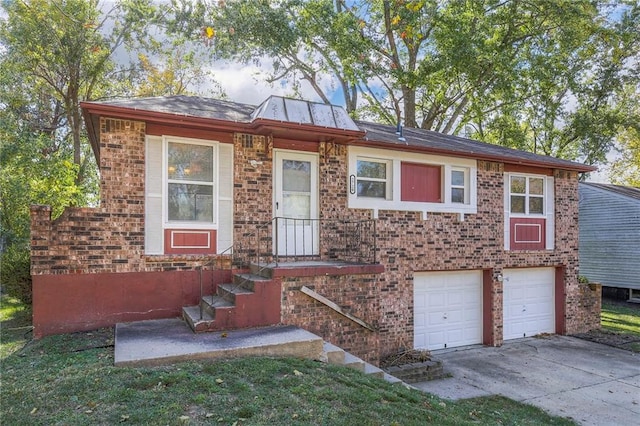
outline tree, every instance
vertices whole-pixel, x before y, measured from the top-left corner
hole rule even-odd
[[[81,117],[80,102],[101,99],[113,96],[141,93],[158,95],[185,91],[190,83],[202,75],[192,54],[179,49],[172,50],[153,38],[163,33],[148,29],[155,24],[160,9],[149,0],[124,0],[103,6],[94,0],[26,0],[2,2],[5,14],[0,20],[0,250],[4,271],[14,268],[23,277],[29,277],[29,205],[34,204],[51,204],[54,219],[69,205],[98,204],[98,172]],[[162,70],[151,62],[164,52],[170,60],[166,69]],[[138,51],[144,59],[143,63],[126,58],[127,49]],[[29,283],[19,282],[19,296],[28,300]],[[116,56],[124,62],[120,65],[115,64]],[[179,40],[173,40],[172,48],[179,44]]]
[[[211,47],[220,57],[252,62],[268,56],[274,66],[268,81],[284,79],[306,81],[324,102],[329,102],[335,89],[341,92],[350,113],[393,124],[402,119],[406,125],[448,133],[468,135],[482,140],[570,159],[581,159],[590,164],[602,163],[619,130],[622,117],[616,103],[619,82],[627,78],[629,64],[639,60],[637,40],[638,6],[635,2],[624,3],[499,0],[466,1],[406,0],[353,1],[337,0],[295,0],[269,1],[240,0],[225,2],[199,2],[197,19],[188,19],[193,27],[209,25],[216,30]],[[338,86],[322,85],[326,80],[335,80]]]

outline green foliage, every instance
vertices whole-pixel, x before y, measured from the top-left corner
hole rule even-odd
[[[8,247],[4,252],[0,253],[0,286],[3,292],[21,301],[25,304],[30,305],[32,301],[32,291],[30,271],[30,258],[28,248],[15,244]]]
[[[197,2],[199,12],[195,18],[177,12],[173,14],[172,28],[190,28],[195,36],[198,27],[211,26],[216,33],[208,42],[218,57],[257,63],[267,56],[273,65],[268,81],[286,80],[297,91],[303,82],[309,83],[323,102],[329,102],[331,93],[337,89],[342,93],[347,109],[352,115],[393,124],[402,118],[407,126],[470,136],[482,140],[539,153],[600,165],[629,119],[620,99],[621,86],[630,83],[637,89],[639,78],[637,70],[640,33],[638,14],[640,7],[636,2],[568,2],[540,1],[532,2],[404,0],[351,1],[310,0],[207,2]],[[637,95],[629,102],[638,104]]]
[[[187,52],[186,40],[176,39],[168,46],[154,38],[158,31],[158,15],[163,11],[151,0],[122,0],[99,9],[97,1],[73,0],[58,1],[30,0],[1,2],[3,11],[0,24],[0,247],[9,247],[14,253],[22,253],[28,247],[31,203],[51,205],[53,218],[59,216],[66,207],[72,205],[96,205],[98,201],[98,170],[81,117],[80,102],[125,94],[156,95],[185,93],[190,84],[206,77],[196,51]],[[124,47],[137,50],[144,59],[153,54],[162,58],[167,66],[163,69],[148,60],[115,65],[114,58],[116,51],[121,55]],[[3,268],[21,270],[22,263],[8,264],[21,256],[6,257]]]

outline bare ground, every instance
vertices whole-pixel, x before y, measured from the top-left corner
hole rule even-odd
[[[640,337],[635,334],[619,333],[603,329],[599,329],[584,333],[575,334],[574,336],[583,339],[634,352],[640,352]],[[606,303],[617,305],[636,310],[638,315],[640,316],[640,303],[633,303],[620,300],[610,299],[606,299]]]

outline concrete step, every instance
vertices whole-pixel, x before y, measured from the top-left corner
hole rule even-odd
[[[381,369],[357,357],[330,343],[325,341],[323,344],[323,349],[321,361],[336,365],[344,365],[355,369],[369,375],[386,380],[387,382],[394,383],[404,383],[403,381],[385,372]]]
[[[251,291],[255,291],[255,284],[258,282],[267,282],[271,280],[262,276],[254,274],[235,274],[233,278],[233,284],[241,286],[247,290]]]
[[[345,365],[345,351],[338,347],[330,343],[325,341],[323,344],[323,353],[326,360],[329,364],[340,365]]]
[[[271,356],[294,357],[318,360],[322,355],[323,339],[305,330],[292,326],[276,326],[208,333],[193,334],[182,320],[176,319],[153,320],[130,323],[120,323],[116,325],[115,340],[115,366],[162,365],[186,360],[219,359],[249,356]]]
[[[207,313],[214,318],[216,317],[216,310],[225,309],[231,309],[235,307],[235,305],[229,301],[217,295],[211,295],[207,296],[203,296],[200,302],[203,308]]]
[[[182,310],[183,318],[187,323],[192,330],[197,333],[202,332],[209,331],[212,327],[215,322],[214,318],[207,310],[203,309],[202,312],[202,318],[200,315],[200,306],[196,305],[197,306],[191,306],[183,307]]]
[[[235,305],[236,299],[238,296],[255,294],[253,292],[248,290],[244,287],[233,284],[221,284],[217,286],[217,295],[231,303]]]
[[[265,265],[261,264],[252,263],[249,264],[251,274],[261,276],[264,278],[268,279],[272,279],[273,277],[273,267],[269,267]]]
[[[400,379],[385,372],[383,372],[383,378],[388,382],[393,384],[398,383],[402,383],[404,382]]]
[[[365,371],[365,362],[361,359],[347,352],[345,352],[345,356],[344,365],[351,368],[364,373]]]
[[[373,377],[384,378],[385,372],[379,368],[369,363],[365,362],[364,371],[365,374],[373,376]]]

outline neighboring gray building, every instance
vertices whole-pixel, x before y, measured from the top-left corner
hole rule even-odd
[[[580,275],[586,277],[593,282],[599,282],[604,286],[628,290],[628,298],[640,301],[640,188],[596,183],[579,183],[579,249]]]

